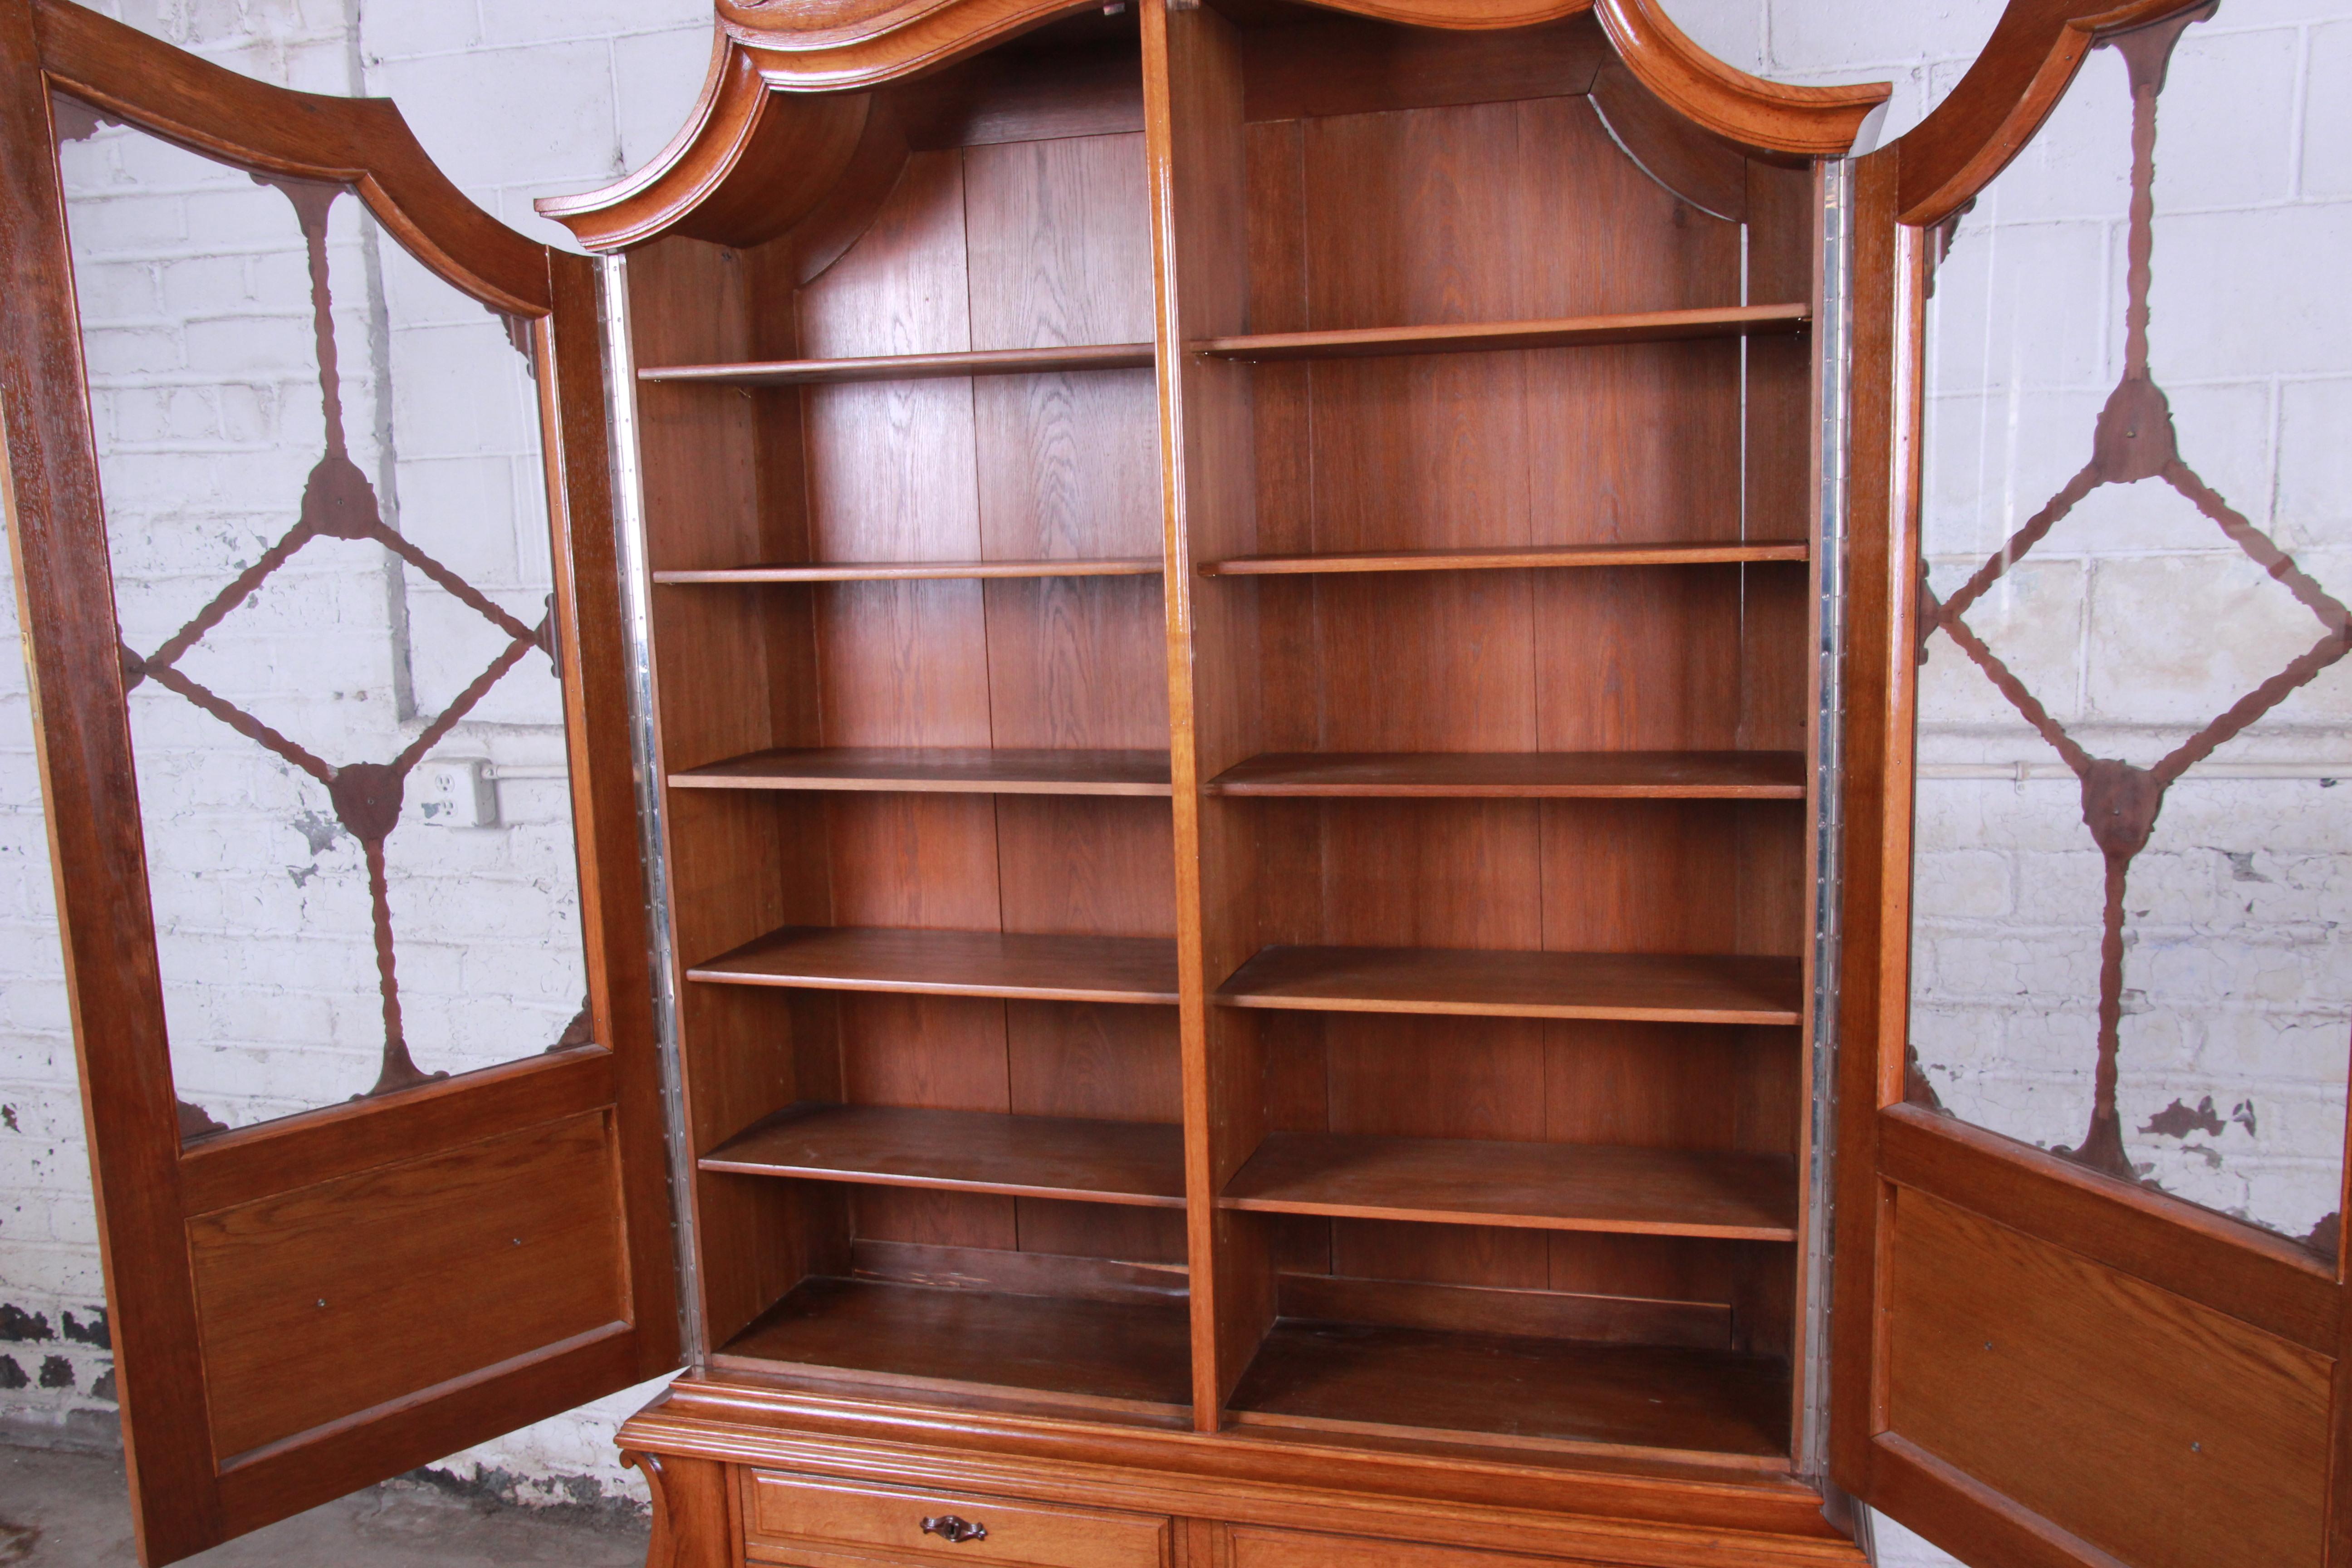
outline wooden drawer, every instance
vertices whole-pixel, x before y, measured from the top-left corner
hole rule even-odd
[[[1231,1568],[1370,1568],[1374,1563],[1380,1568],[1578,1568],[1577,1562],[1553,1557],[1538,1558],[1464,1548],[1236,1526],[1228,1530]]]
[[[1022,1565],[1025,1568],[1163,1568],[1171,1522],[1160,1517],[869,1485],[762,1471],[747,1471],[744,1514],[747,1554],[757,1561],[829,1548],[883,1553],[901,1562]],[[950,1517],[986,1530],[983,1537],[955,1542],[923,1529],[925,1520]]]

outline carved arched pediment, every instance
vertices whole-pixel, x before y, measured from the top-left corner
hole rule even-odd
[[[773,237],[814,211],[854,159],[877,162],[905,146],[872,89],[942,68],[1014,35],[1098,9],[1098,0],[719,0],[712,69],[688,125],[648,167],[604,190],[541,202],[539,208],[596,249],[619,248],[672,231],[745,244]],[[1527,27],[1593,12],[1624,70],[1649,99],[1735,153],[1791,163],[1844,153],[1890,90],[1885,83],[1843,87],[1785,87],[1733,68],[1702,50],[1668,20],[1658,0],[1309,0],[1318,8],[1401,25],[1457,30]]]

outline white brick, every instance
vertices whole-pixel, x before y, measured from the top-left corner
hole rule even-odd
[[[2288,196],[2294,158],[2295,80],[2301,63],[2301,36],[2293,28],[2228,32],[2192,26],[2177,46],[2159,105],[2155,193],[2158,213],[2209,207],[2242,207]],[[2236,27],[2252,18],[2233,5],[2226,22]]]
[[[623,171],[633,171],[650,163],[687,121],[698,94],[711,55],[715,30],[709,9],[690,0],[668,0],[665,8],[679,20],[667,30],[617,39],[613,46],[613,68],[617,85],[617,114]],[[648,22],[656,8],[648,5]],[[510,8],[516,0],[504,0]]]
[[[604,44],[573,43],[387,62],[371,74],[371,89],[406,101],[434,100],[441,111],[413,122],[419,139],[445,171],[463,187],[517,181],[573,179],[583,167],[609,167],[618,146],[613,106],[606,96],[549,91],[551,83],[609,81],[609,56]]]

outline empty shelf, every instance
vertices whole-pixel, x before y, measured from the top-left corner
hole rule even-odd
[[[1787,304],[1629,313],[1500,322],[1328,331],[1218,337],[1193,342],[1192,352],[1214,357],[1262,362],[1659,342],[1792,332],[1802,330],[1811,318],[1809,305]]]
[[[765,751],[671,774],[672,787],[748,790],[863,791],[1146,796],[1171,795],[1169,752],[1150,751],[905,748],[822,748]]]
[[[767,584],[1160,575],[1163,566],[1157,556],[1106,559],[778,563],[740,567],[656,571],[653,581],[663,585],[743,585]]]
[[[1722,542],[1529,546],[1240,557],[1202,563],[1198,570],[1205,576],[1276,575],[1733,563],[1805,561],[1810,548],[1801,542]]]
[[[732,385],[795,385],[1150,367],[1154,363],[1154,344],[1141,342],[880,356],[699,364],[640,368],[639,380],[651,383],[694,383]]]
[[[1787,1363],[1776,1359],[1722,1351],[1585,1343],[1511,1335],[1383,1327],[1287,1319],[1277,1320],[1228,1402],[1239,1423],[1425,1438],[1433,1428],[1507,1444],[1695,1452],[1784,1466],[1788,1456],[1790,1386]]]
[[[1173,1004],[1178,1000],[1175,951],[1172,940],[866,927],[787,927],[688,971],[689,979],[715,983],[840,990],[1137,1004]]]
[[[886,1107],[802,1104],[769,1117],[699,1160],[703,1170],[1165,1207],[1184,1205],[1181,1131],[1174,1125]]]
[[[1794,1240],[1796,1184],[1792,1163],[1780,1157],[1600,1145],[1314,1133],[1269,1133],[1217,1200],[1223,1208],[1358,1218],[1770,1241]]]
[[[1247,759],[1209,783],[1207,792],[1232,796],[1307,797],[1393,797],[1803,799],[1806,790],[1805,758],[1798,752],[1525,752],[1267,753]]]
[[[1451,949],[1277,946],[1263,949],[1225,981],[1214,999],[1227,1005],[1310,1010],[1777,1025],[1801,1022],[1802,965],[1794,958],[1594,953]]]
[[[804,1280],[711,1358],[719,1368],[754,1370],[779,1365],[855,1374],[908,1386],[1025,1390],[1123,1408],[1182,1408],[1190,1402],[1190,1321],[1185,1302],[1115,1302],[816,1278]]]

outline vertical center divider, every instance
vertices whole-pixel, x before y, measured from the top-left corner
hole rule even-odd
[[[1210,1004],[1211,989],[1256,951],[1250,825],[1232,803],[1203,794],[1203,784],[1257,750],[1256,585],[1246,582],[1203,584],[1194,562],[1255,552],[1255,492],[1250,367],[1186,353],[1187,342],[1245,331],[1249,264],[1242,67],[1233,26],[1213,9],[1143,0],[1141,17],[1147,147],[1155,273],[1156,355],[1161,430],[1180,1000],[1195,1426],[1218,1429],[1226,1400],[1274,1320],[1274,1279],[1267,1250],[1246,1215],[1219,1213],[1215,1198],[1264,1134],[1263,1080],[1252,1021]]]

